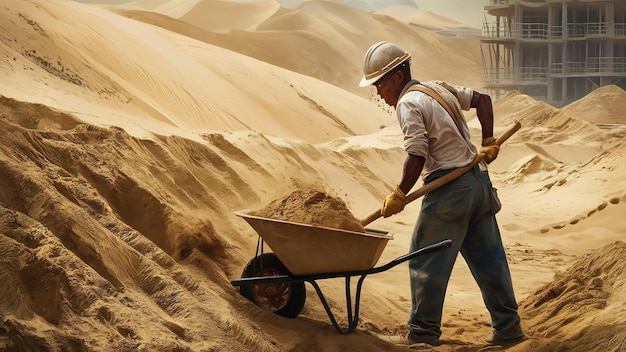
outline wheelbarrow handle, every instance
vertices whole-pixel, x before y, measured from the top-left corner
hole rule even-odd
[[[453,171],[418,189],[408,195],[405,199],[405,205],[438,188],[459,177],[467,172],[481,162],[484,157],[484,153],[478,153],[472,162],[464,167],[458,168]],[[517,120],[514,125],[510,128],[501,136],[496,140],[496,144],[500,145],[502,144],[521,128],[521,123]],[[361,225],[366,226],[382,216],[381,211],[377,210],[369,215],[365,219],[361,220]]]
[[[369,274],[377,273],[388,270],[404,262],[414,258],[418,256],[439,250],[445,248],[451,247],[452,241],[453,240],[447,239],[419,249],[412,252],[396,258],[392,260],[386,264],[369,270],[368,273]]]

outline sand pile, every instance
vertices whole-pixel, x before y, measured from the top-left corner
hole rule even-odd
[[[261,217],[332,228],[341,229],[359,232],[365,232],[364,228],[359,221],[352,214],[344,201],[336,197],[331,196],[321,191],[313,189],[297,189],[281,199],[273,201],[262,208],[251,212],[251,214]]]
[[[624,303],[624,294],[621,288],[626,280],[626,263],[623,259],[626,255],[626,242],[619,241],[604,246],[580,259],[566,271],[556,276],[555,280],[539,289],[520,304],[520,311],[534,341],[531,346],[534,350],[587,351],[620,351],[626,344],[626,323],[623,318],[626,314]]]
[[[624,124],[626,121],[623,112],[626,108],[626,92],[617,86],[613,85],[609,85],[599,88],[588,94],[585,98],[571,103],[563,108],[562,110],[567,113],[591,123],[600,124]]]

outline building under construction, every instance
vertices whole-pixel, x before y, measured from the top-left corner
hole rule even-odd
[[[486,86],[496,98],[507,91],[516,90],[557,107],[563,106],[586,95],[596,88],[608,85],[616,85],[626,90],[626,0],[603,1],[598,0],[490,0],[490,4],[484,7],[486,16],[482,34],[481,45]]]

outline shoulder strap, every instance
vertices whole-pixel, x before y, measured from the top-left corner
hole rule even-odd
[[[416,84],[408,88],[407,92],[412,91],[419,91],[430,96],[438,101],[440,105],[444,108],[453,119],[461,135],[463,134],[462,131],[459,119],[463,118],[458,115],[453,108],[452,109],[446,100],[441,97],[442,96],[432,89],[424,85],[420,84]],[[455,93],[451,91],[453,94]]]
[[[464,136],[460,121],[464,117],[459,115],[459,113],[454,112],[458,110],[453,109],[445,99],[439,94],[434,90],[422,84],[418,83],[408,88],[405,93],[411,91],[419,91],[423,93],[428,95],[438,101],[441,106],[445,109],[452,118],[460,134],[470,147],[471,143]],[[458,100],[458,92],[452,87],[446,84],[442,86],[452,93]],[[486,168],[486,163],[482,159],[481,163]]]

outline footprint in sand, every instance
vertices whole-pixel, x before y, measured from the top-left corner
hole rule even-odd
[[[596,207],[596,209],[591,210],[588,214],[587,212],[587,217],[589,217],[596,213],[597,211],[601,211],[607,207],[608,205],[608,203],[606,202],[602,202],[601,204]]]
[[[626,193],[621,197],[614,197],[610,198],[608,202],[603,202],[593,209],[586,214],[586,216],[582,217],[575,218],[569,221],[570,222],[551,226],[551,229],[560,229],[564,228],[567,224],[574,225],[583,220],[591,216],[597,212],[603,210],[610,204],[619,204],[622,198],[626,199]],[[539,230],[542,235],[550,231],[550,228],[543,228]]]

